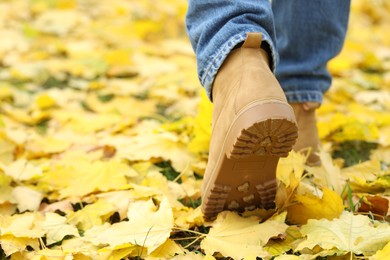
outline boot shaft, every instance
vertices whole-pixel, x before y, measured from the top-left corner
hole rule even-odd
[[[232,112],[233,115],[237,114],[243,107],[254,101],[266,101],[270,100],[283,102],[287,101],[284,93],[272,72],[270,69],[268,55],[264,50],[260,48],[261,42],[261,34],[254,34],[249,34],[247,39],[241,47],[232,51],[229,55],[220,69],[214,82],[212,92],[214,105],[213,118],[213,123],[219,117],[221,110],[225,107],[227,102],[234,102],[233,106],[228,106],[235,108]]]

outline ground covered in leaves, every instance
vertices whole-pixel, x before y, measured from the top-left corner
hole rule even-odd
[[[321,167],[306,167],[304,155],[295,152],[281,161],[278,170],[280,188],[277,197],[278,211],[257,210],[239,215],[231,212],[222,212],[214,222],[205,222],[199,209],[201,180],[206,164],[210,130],[211,106],[197,80],[194,55],[184,32],[185,0],[135,1],[118,0],[104,1],[80,0],[2,0],[0,4],[0,227],[1,259],[211,259],[219,258],[273,259],[357,258],[390,259],[389,189],[390,185],[390,54],[390,5],[388,1],[354,1],[348,37],[342,54],[328,65],[335,79],[333,85],[318,113],[318,124],[323,146]]]

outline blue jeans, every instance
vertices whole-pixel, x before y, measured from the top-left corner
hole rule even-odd
[[[197,56],[198,76],[211,100],[212,85],[218,70],[232,49],[244,41],[248,32],[261,32],[263,36],[262,48],[268,51],[271,61],[271,66],[284,91],[289,102],[322,102],[323,95],[329,88],[331,84],[331,76],[327,69],[327,62],[341,51],[347,30],[350,5],[350,0],[272,0],[272,4],[267,0],[190,0],[186,18],[187,33]]]

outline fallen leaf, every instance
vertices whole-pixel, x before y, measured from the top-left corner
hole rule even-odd
[[[72,225],[66,224],[67,220],[67,218],[59,215],[55,213],[51,213],[49,212],[45,214],[45,220],[43,221],[39,224],[42,229],[45,230],[46,234],[47,244],[50,245],[57,242],[61,241],[65,236],[74,236],[78,237],[79,233],[76,227]]]
[[[51,137],[48,137],[44,138],[34,138],[34,139],[27,142],[25,147],[26,149],[30,154],[30,156],[37,157],[48,155],[55,153],[59,153],[64,151],[69,148],[72,144],[71,140],[67,140]]]
[[[291,250],[294,250],[301,240],[304,238],[301,233],[299,227],[293,226],[289,226],[286,231],[284,235],[280,238],[277,238],[269,240],[269,241],[264,248],[268,252],[273,256],[281,256],[287,252]]]
[[[176,255],[184,254],[185,252],[185,250],[171,239],[168,239],[161,245],[152,252],[154,253],[151,253],[149,259],[171,259]]]
[[[200,207],[199,207],[195,209],[186,207],[184,209],[183,207],[179,209],[181,210],[175,209],[174,210],[175,224],[176,226],[181,228],[188,229],[195,226],[200,226],[204,225],[205,220],[204,222],[203,214],[201,211]]]
[[[373,192],[373,193],[382,191],[390,187],[390,183],[388,180],[388,175],[381,169],[381,165],[379,161],[374,159],[374,160],[367,161],[344,169],[342,170],[342,174],[345,178],[350,180],[350,184],[352,189],[356,192]]]
[[[16,181],[35,179],[43,175],[42,170],[40,167],[36,166],[24,159],[20,159],[15,161],[9,165],[2,165],[0,162],[0,166],[6,175],[10,176]]]
[[[372,214],[375,220],[384,220],[388,213],[389,207],[389,200],[383,197],[379,196],[373,196],[367,195],[369,196],[364,196],[360,203],[360,207],[356,210],[360,213]]]
[[[108,202],[115,206],[116,208],[116,212],[118,212],[120,216],[121,220],[128,216],[127,215],[128,208],[130,204],[130,203],[134,202],[137,198],[132,190],[124,190],[122,191],[115,191],[104,193],[97,194],[96,196],[104,201]]]
[[[12,195],[19,211],[21,212],[30,211],[34,211],[38,210],[39,207],[43,198],[43,194],[35,189],[31,187],[25,186],[16,186],[12,191]]]
[[[201,243],[201,248],[208,254],[212,255],[217,252],[226,257],[231,257],[234,259],[241,259],[245,257],[252,256],[265,257],[270,256],[268,252],[264,250],[264,246],[270,238],[284,233],[287,229],[287,225],[278,221],[270,220],[260,224],[258,218],[254,217],[243,218],[232,212],[224,212],[219,214],[216,220],[212,223],[212,227]]]
[[[40,227],[38,223],[43,220],[43,216],[39,213],[23,213],[25,214],[20,214],[12,216],[0,216],[0,235],[11,235],[15,237],[30,238],[39,238],[45,236],[45,231]]]
[[[83,157],[77,158],[70,157],[58,161],[50,171],[46,172],[44,176],[40,180],[39,184],[43,187],[50,187],[51,190],[59,190],[60,198],[64,198],[72,196],[82,196],[97,191],[108,191],[123,187],[127,184],[126,177],[125,177],[130,170],[128,166],[124,163],[112,160],[108,161],[91,161],[87,158]]]
[[[86,258],[88,259],[95,258],[95,259],[99,256],[98,247],[97,247],[83,237],[75,237],[64,240],[63,241],[60,246],[56,247],[53,248],[57,249],[61,249],[65,252],[73,253],[71,254],[76,255],[80,254],[85,258],[81,258],[82,260]]]
[[[82,230],[87,230],[91,228],[96,225],[98,226],[103,224],[105,219],[107,219],[110,215],[114,213],[116,209],[113,204],[102,200],[100,200],[92,204],[86,206],[82,209],[75,212],[69,214],[68,217],[67,222],[76,226]]]
[[[317,220],[309,220],[307,224],[302,226],[301,233],[308,238],[299,244],[295,250],[299,251],[305,248],[313,249],[314,247],[319,246],[324,250],[336,248],[342,253],[347,253],[362,254],[365,256],[370,256],[385,246],[390,240],[390,227],[384,223],[374,222],[366,216],[358,215],[348,212],[343,212],[340,218],[330,221],[325,219]]]
[[[319,150],[319,154],[321,162],[321,167],[311,167],[307,166],[306,168],[309,174],[313,175],[315,184],[321,187],[326,187],[335,191],[336,193],[341,194],[343,190],[345,184],[345,180],[343,178],[341,174],[341,170],[333,161],[330,154],[323,150]]]
[[[303,195],[296,195],[295,198],[297,204],[289,206],[287,210],[288,212],[287,219],[291,222],[297,224],[305,224],[308,220],[313,219],[320,219],[324,218],[330,220],[339,217],[343,211],[344,207],[343,202],[340,196],[335,192],[324,187],[322,198],[320,198],[311,194]]]
[[[95,245],[106,244],[112,247],[128,243],[135,245],[141,246],[146,248],[148,253],[150,254],[165,242],[168,238],[173,227],[173,218],[172,211],[166,198],[160,202],[158,209],[154,204],[152,200],[144,201],[138,201],[131,204],[129,208],[128,215],[129,221],[123,221],[104,228],[95,233],[89,240]]]
[[[1,243],[1,247],[7,257],[17,252],[25,251],[27,248],[29,246],[35,250],[39,250],[39,241],[37,238],[21,237],[16,237],[12,235],[1,235],[0,238]]]
[[[159,132],[155,133],[148,133],[142,134],[129,138],[122,139],[120,143],[116,143],[118,140],[114,143],[107,143],[116,147],[118,151],[117,157],[127,159],[131,161],[147,161],[156,158],[162,158],[166,161],[171,161],[173,167],[180,172],[186,169],[192,162],[195,158],[186,150],[186,144],[179,139],[177,135],[167,132]]]
[[[289,153],[288,157],[284,158],[280,158],[277,168],[277,178],[287,186],[293,189],[297,187],[303,175],[305,169],[305,165],[306,157],[302,154],[293,151]]]

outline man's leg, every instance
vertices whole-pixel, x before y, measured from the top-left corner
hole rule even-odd
[[[327,62],[338,54],[342,48],[347,30],[350,6],[350,0],[273,0],[272,4],[275,20],[275,25],[277,37],[277,48],[279,53],[280,61],[276,69],[276,75],[289,101],[292,105],[296,114],[300,136],[294,149],[299,150],[310,146],[314,152],[318,150],[319,141],[315,119],[315,109],[321,104],[324,94],[329,88],[331,84],[331,76],[327,69]],[[319,158],[315,154],[311,154],[307,161],[312,164],[319,164]]]
[[[297,129],[293,109],[289,106],[282,90],[271,70],[277,59],[274,49],[274,31],[271,7],[268,0],[255,1],[251,0],[229,1],[205,0],[191,0],[189,4],[187,23],[188,33],[197,56],[198,70],[200,80],[214,104],[212,125],[213,129],[210,144],[209,157],[202,187],[202,210],[207,218],[214,218],[221,210],[251,210],[257,207],[270,208],[274,207],[276,188],[276,168],[279,158],[287,155],[297,139]]]
[[[261,32],[263,43],[269,51],[272,69],[275,67],[278,57],[274,47],[275,35],[273,16],[270,2],[267,0],[260,0],[256,1],[250,0],[244,0],[236,1],[230,0],[226,1],[216,0],[189,0],[189,5],[186,18],[186,25],[189,38],[196,54],[198,69],[198,75],[201,83],[205,88],[208,95],[211,99],[212,93],[212,85],[217,72],[228,55],[238,44],[242,44],[246,38],[248,32]]]

